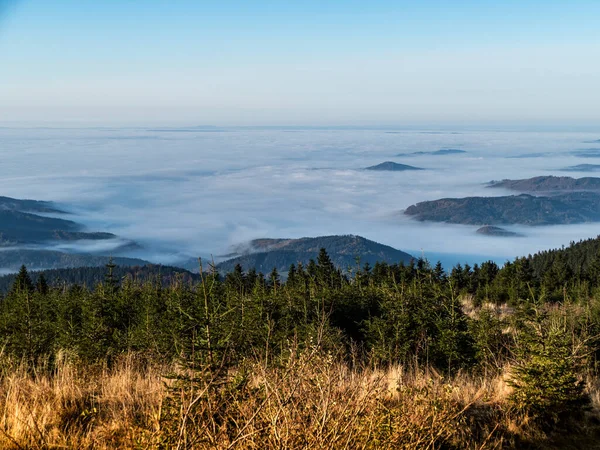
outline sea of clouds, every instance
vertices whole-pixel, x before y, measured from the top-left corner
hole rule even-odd
[[[195,256],[218,258],[230,251],[231,247],[255,238],[270,237],[294,238],[335,234],[356,234],[414,254],[453,263],[459,260],[473,262],[491,258],[500,261],[600,235],[600,224],[536,227],[505,227],[527,235],[513,238],[476,235],[477,227],[417,222],[401,214],[404,209],[417,202],[447,197],[507,195],[507,191],[484,187],[491,180],[527,178],[540,175],[589,176],[594,174],[562,171],[567,166],[594,163],[594,158],[578,156],[576,151],[600,147],[599,134],[581,133],[473,131],[427,131],[338,129],[142,128],[0,128],[0,196],[55,201],[91,230],[114,232],[120,239],[137,241],[143,247],[128,254],[164,264]],[[390,161],[426,168],[422,171],[388,172],[366,171],[361,168]],[[438,150],[446,148],[461,149],[468,153],[442,156],[396,156],[401,153]],[[81,250],[110,252],[124,241],[81,243]]]

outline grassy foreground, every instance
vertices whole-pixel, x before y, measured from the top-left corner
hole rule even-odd
[[[0,449],[49,449],[56,448],[97,449],[129,448],[226,449],[413,449],[570,448],[595,448],[600,400],[600,387],[591,380],[587,384],[593,407],[580,418],[550,432],[511,412],[507,402],[511,389],[506,382],[506,374],[475,377],[458,374],[447,380],[434,370],[390,366],[386,368],[352,368],[315,347],[295,354],[278,367],[266,367],[260,360],[250,360],[226,373],[199,369],[189,374],[173,366],[152,366],[134,354],[123,355],[111,369],[79,366],[62,353],[52,369],[33,371],[20,364],[5,362],[0,383]]]
[[[35,285],[23,267],[9,292],[0,299],[0,449],[381,449],[600,448],[600,255],[582,276],[570,276],[556,285],[559,269],[540,279],[524,259],[497,272],[491,262],[473,270],[455,268],[450,275],[421,259],[408,265],[379,265],[347,275],[335,268],[324,249],[308,267],[291,268],[284,283],[275,271],[267,278],[262,274],[237,268],[223,277],[214,270],[195,281],[118,279],[109,263],[105,282],[89,287],[65,284],[49,285],[41,277]]]

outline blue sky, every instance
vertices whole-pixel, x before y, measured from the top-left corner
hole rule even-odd
[[[0,0],[0,106],[0,121],[112,123],[205,123],[229,125],[305,124],[310,125],[460,125],[473,124],[590,125],[600,121],[600,2],[596,1],[368,1],[186,1]]]

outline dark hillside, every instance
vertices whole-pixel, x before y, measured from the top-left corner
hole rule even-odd
[[[405,210],[405,214],[411,216],[420,221],[428,221],[475,225],[506,225],[510,224],[535,225],[571,224],[600,221],[600,195],[592,192],[572,192],[549,197],[535,196],[523,194],[516,196],[484,197],[449,198],[422,202],[411,206]]]
[[[50,286],[59,286],[65,284],[68,286],[77,285],[92,288],[97,284],[105,280],[107,272],[106,266],[99,267],[88,267],[66,268],[30,272],[31,278],[34,284],[37,283],[39,277],[42,273]],[[162,286],[169,286],[175,279],[175,277],[180,277],[185,282],[198,281],[200,278],[199,274],[195,274],[186,270],[174,267],[148,264],[140,266],[116,266],[113,273],[115,278],[121,281],[127,277],[140,282],[152,281],[160,278]],[[0,293],[7,293],[15,280],[16,274],[10,274],[8,275],[0,276]]]
[[[509,179],[490,183],[489,188],[504,188],[525,193],[530,192],[546,192],[548,193],[558,191],[596,191],[600,190],[600,178],[592,177],[586,177],[577,179],[570,177],[544,176],[541,176],[528,179],[510,180]]]
[[[366,168],[365,170],[380,171],[399,171],[420,170],[425,170],[421,168],[403,164],[388,161],[372,166]]]
[[[413,257],[406,253],[388,246],[357,236],[348,235],[346,236],[328,236],[312,238],[290,239],[258,239],[250,242],[246,248],[238,248],[238,253],[246,252],[246,253],[216,265],[220,271],[230,271],[239,263],[244,269],[255,268],[259,271],[270,272],[274,267],[281,272],[287,271],[292,263],[296,265],[300,262],[306,266],[312,258],[316,260],[321,248],[326,249],[334,265],[344,271],[349,267],[356,267],[356,259],[360,260],[361,265],[368,263],[372,265],[378,262],[396,263],[403,262],[409,262]]]
[[[88,266],[104,266],[110,257],[88,254],[68,253],[50,250],[24,249],[5,249],[0,252],[0,267],[6,270],[17,271],[23,264],[32,270],[36,270],[60,268],[72,268]],[[124,266],[148,265],[148,261],[135,258],[119,257],[115,257],[114,260],[116,264]]]

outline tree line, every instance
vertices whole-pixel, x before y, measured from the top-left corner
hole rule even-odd
[[[532,400],[541,411],[551,410],[540,405],[539,389],[562,399],[560,405],[580,405],[584,397],[580,380],[583,372],[596,374],[600,347],[596,338],[600,333],[599,258],[577,260],[590,253],[573,247],[589,245],[585,242],[564,249],[515,260],[501,268],[491,261],[473,267],[456,265],[449,273],[423,259],[397,264],[358,265],[351,273],[334,266],[324,248],[308,265],[291,265],[284,282],[276,270],[266,274],[236,266],[232,272],[222,275],[212,267],[205,267],[196,278],[173,272],[165,284],[165,273],[135,278],[110,263],[103,269],[103,279],[92,286],[49,282],[42,273],[33,280],[24,266],[15,278],[8,293],[0,299],[0,339],[4,355],[30,361],[33,368],[40,359],[49,361],[61,351],[86,364],[109,364],[121,354],[133,352],[153,361],[182,361],[189,367],[232,367],[252,356],[274,365],[294,352],[316,345],[354,365],[401,364],[434,368],[443,373],[500,371],[508,363],[520,368],[514,382],[516,393],[522,392],[528,409]]]

